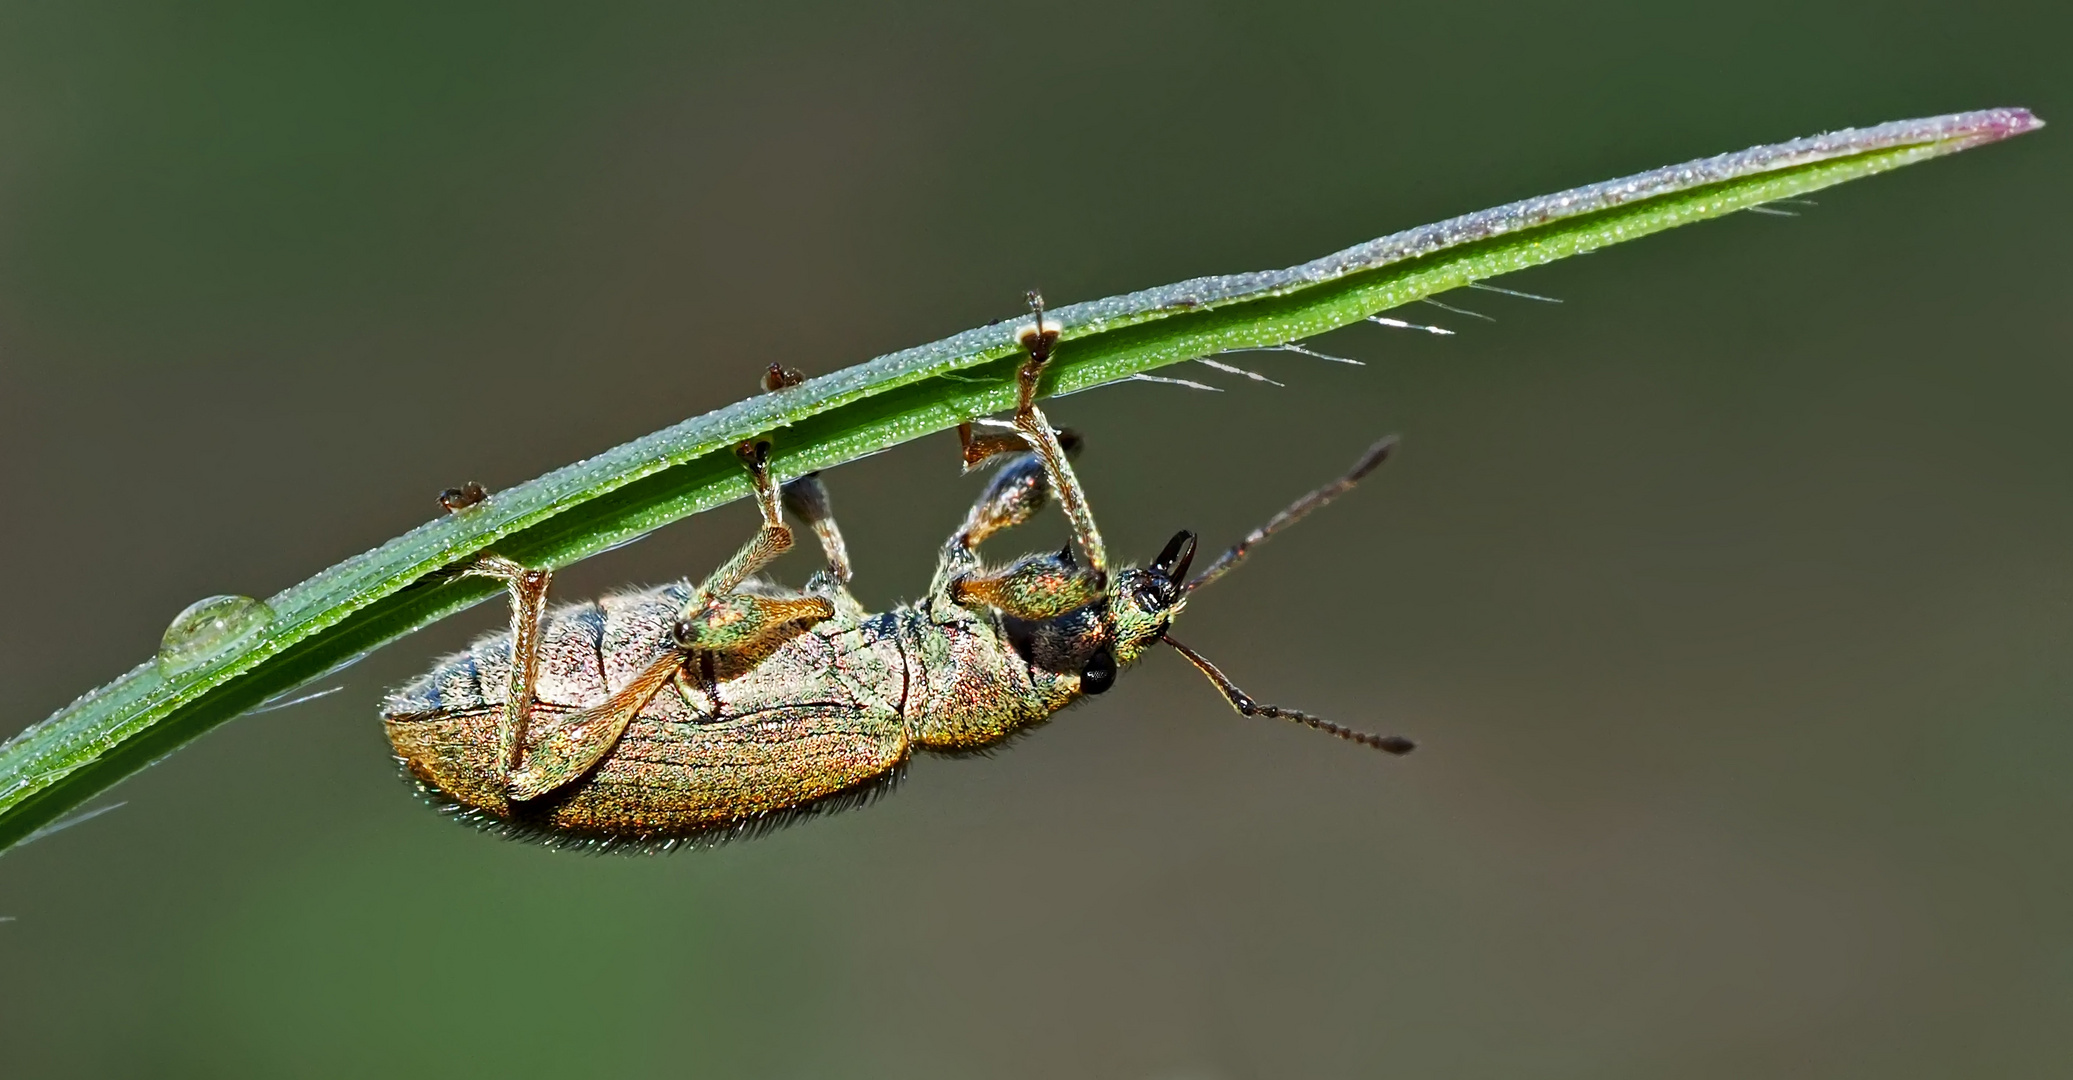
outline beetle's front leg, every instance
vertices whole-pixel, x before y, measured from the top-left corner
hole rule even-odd
[[[1088,571],[1104,576],[1107,569],[1105,546],[1068,457],[1079,447],[1075,434],[1055,431],[1034,401],[1059,332],[1057,325],[1044,320],[1041,297],[1032,291],[1029,302],[1037,319],[1018,336],[1028,356],[1017,375],[1018,402],[1013,421],[1014,435],[979,435],[970,421],[958,427],[966,469],[997,455],[1014,452],[1028,455],[1002,467],[946,547],[942,571],[953,572],[957,566],[969,562],[969,551],[992,533],[1028,520],[1054,492],[1071,524],[1076,541],[1084,555]]]
[[[1031,450],[1019,434],[1013,434],[1016,455],[998,468],[970,509],[964,521],[944,545],[928,594],[941,595],[953,579],[977,567],[976,547],[996,533],[1027,522],[1050,501],[1052,488],[1043,459]],[[1055,434],[1066,456],[1076,458],[1083,444],[1080,434],[1067,428]],[[965,435],[971,425],[962,425],[959,432]]]
[[[1069,547],[1057,553],[1026,556],[1003,570],[988,572],[968,572],[951,579],[947,588],[952,601],[964,607],[983,605],[1020,619],[1039,621],[1053,619],[1099,600],[1105,592],[1105,573],[1077,566]]]
[[[1033,291],[1028,295],[1036,322],[1020,333],[1020,341],[1029,357],[1018,373],[1018,406],[1014,418],[1015,427],[1042,462],[1048,480],[1070,522],[1091,573],[1106,574],[1107,566],[1105,547],[1089,507],[1057,434],[1034,402],[1042,374],[1049,361],[1051,350],[1059,335],[1058,325],[1044,320],[1042,297]]]
[[[970,552],[993,534],[1028,521],[1049,502],[1052,488],[1043,458],[1031,451],[1020,435],[1008,436],[1014,440],[1018,454],[998,469],[971,508],[964,522],[948,543],[963,552]],[[1055,433],[1060,446],[1068,457],[1076,456],[1082,444],[1081,436],[1069,429]]]

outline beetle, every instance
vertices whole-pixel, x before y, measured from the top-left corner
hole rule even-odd
[[[1257,702],[1169,630],[1193,592],[1236,567],[1259,542],[1353,487],[1390,454],[1394,437],[1373,444],[1346,474],[1291,504],[1190,579],[1196,536],[1180,531],[1148,566],[1114,569],[1068,458],[1077,438],[1054,430],[1033,400],[1059,331],[1032,293],[1034,321],[1016,332],[1027,356],[1017,373],[1018,402],[1009,431],[979,435],[971,422],[959,427],[966,469],[1005,458],[943,551],[926,596],[881,614],[868,614],[847,590],[852,567],[817,473],[777,486],[768,475],[769,442],[743,443],[737,451],[752,481],[762,525],[753,538],[695,588],[685,581],[548,610],[550,572],[487,553],[453,572],[501,580],[510,596],[510,630],[484,637],[387,697],[382,718],[396,756],[430,799],[487,828],[564,845],[660,847],[754,833],[809,813],[860,804],[894,782],[913,753],[982,751],[1111,686],[1118,673],[1164,642],[1198,668],[1240,714],[1288,719],[1395,755],[1414,748],[1407,738],[1366,734],[1297,710]],[[1054,498],[1072,525],[1066,548],[988,567],[975,552],[982,540],[1029,519]],[[785,508],[815,532],[827,564],[801,591],[781,587],[755,575],[795,543]],[[457,513],[483,498],[473,485],[441,497]],[[800,376],[773,364],[763,388],[780,391]]]

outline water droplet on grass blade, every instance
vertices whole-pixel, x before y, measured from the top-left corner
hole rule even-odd
[[[170,674],[203,663],[233,650],[261,632],[273,618],[273,612],[264,603],[246,596],[221,595],[204,598],[190,605],[173,620],[163,636],[156,662],[162,673]]]

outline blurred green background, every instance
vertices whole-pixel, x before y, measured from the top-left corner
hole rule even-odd
[[[1175,656],[1155,655],[1106,696],[991,759],[919,761],[894,798],[750,843],[662,858],[593,858],[488,839],[419,806],[396,774],[374,713],[380,694],[502,618],[485,606],[372,656],[321,701],[232,723],[101,799],[124,807],[0,859],[0,1073],[29,1076],[1356,1077],[2062,1077],[2073,1054],[2073,453],[2063,416],[2073,386],[2065,4],[1121,5],[4,4],[0,12],[0,551],[10,572],[0,646],[8,734],[149,655],[174,612],[206,593],[268,594],[431,517],[437,490],[470,477],[499,488],[745,394],[773,359],[816,374],[1016,312],[1030,286],[1063,303],[1204,274],[1285,265],[1405,226],[1665,163],[1857,123],[2017,104],[2060,124],[2036,136],[1823,193],[1797,220],[1740,215],[1505,280],[1565,305],[1457,293],[1493,325],[1418,307],[1458,338],[1353,327],[1317,343],[1369,367],[1256,356],[1280,391],[1205,372],[1222,395],[1135,384],[1060,401],[1052,415],[1088,434],[1082,471],[1113,548],[1142,559],[1183,525],[1223,544],[1393,430],[1406,447],[1364,490],[1276,542],[1190,609],[1184,634],[1256,695],[1423,741],[1401,762],[1231,711]],[[829,474],[869,604],[913,595],[973,491],[944,434]],[[747,535],[754,516],[736,504],[561,575],[561,597],[703,573]]]

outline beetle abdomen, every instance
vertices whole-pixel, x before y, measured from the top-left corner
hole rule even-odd
[[[763,824],[788,812],[816,809],[890,778],[908,755],[908,738],[898,710],[905,693],[906,664],[881,618],[858,626],[825,624],[787,640],[752,669],[719,682],[713,699],[666,688],[635,716],[617,743],[589,774],[539,799],[514,805],[505,797],[505,772],[496,756],[510,663],[510,635],[487,636],[390,698],[384,725],[403,764],[429,791],[465,811],[518,831],[588,843],[658,842]],[[599,703],[671,647],[667,632],[683,601],[683,586],[672,586],[557,610],[543,627],[538,702],[526,731],[529,751],[565,717]]]
[[[718,722],[667,720],[647,712],[635,718],[611,753],[587,776],[536,801],[514,805],[504,795],[504,774],[494,759],[500,711],[421,718],[391,718],[385,726],[401,759],[430,792],[463,809],[526,832],[562,834],[575,841],[606,843],[663,841],[754,824],[788,812],[801,811],[889,776],[906,760],[907,747],[902,726],[845,705],[787,706],[779,716],[766,712]]]

